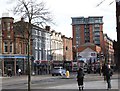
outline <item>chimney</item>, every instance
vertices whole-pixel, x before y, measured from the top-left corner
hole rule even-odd
[[[48,31],[50,31],[50,26],[45,26],[45,30]]]

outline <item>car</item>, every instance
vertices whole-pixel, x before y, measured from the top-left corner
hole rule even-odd
[[[57,77],[58,75],[62,76],[66,75],[66,69],[65,69],[62,67],[54,67],[51,72],[52,76],[56,75]]]

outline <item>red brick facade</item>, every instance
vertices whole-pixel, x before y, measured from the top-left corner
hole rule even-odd
[[[68,38],[64,36],[62,36],[63,42],[63,53],[64,59],[62,60],[68,61],[72,61],[73,60],[72,47],[72,38]]]

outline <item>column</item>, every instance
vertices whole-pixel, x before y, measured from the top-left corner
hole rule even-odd
[[[2,76],[4,76],[4,59],[2,60],[1,58],[2,62]]]
[[[23,62],[23,74],[25,74],[25,68],[26,70],[25,66],[26,68],[25,64],[26,65],[25,63],[26,59],[24,57]]]
[[[14,74],[16,77],[16,57],[14,60]]]

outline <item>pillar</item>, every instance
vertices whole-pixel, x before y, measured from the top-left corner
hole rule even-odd
[[[16,77],[16,59],[15,57],[14,64],[14,74]]]
[[[0,59],[2,60],[2,76],[4,76],[4,59]]]

